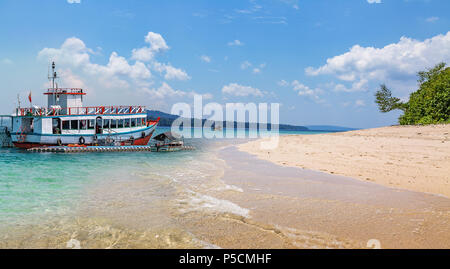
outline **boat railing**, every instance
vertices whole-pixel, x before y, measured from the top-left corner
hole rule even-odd
[[[84,95],[87,93],[83,92],[83,89],[79,88],[48,88],[46,92],[44,93],[45,95],[56,94],[63,94],[80,95]]]
[[[134,114],[145,113],[147,107],[143,106],[96,106],[94,107],[75,107],[61,108],[57,107],[47,108],[40,108],[36,107],[30,108],[17,108],[17,116],[55,116],[78,115],[92,115],[115,114],[119,115],[122,114]]]

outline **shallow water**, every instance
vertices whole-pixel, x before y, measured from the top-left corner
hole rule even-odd
[[[0,149],[0,248],[66,248],[73,238],[84,248],[339,248],[361,248],[371,238],[380,239],[387,247],[448,247],[449,200],[434,196],[385,188],[374,184],[312,172],[280,167],[237,151],[232,144],[242,143],[247,139],[186,139],[186,144],[196,146],[196,151],[163,153],[141,152],[56,154],[52,153],[32,153],[11,149]],[[400,239],[404,241],[400,244],[394,244]],[[168,131],[160,127],[159,132]]]
[[[218,140],[196,139],[186,139],[185,143],[194,146],[197,150],[165,153],[145,152],[83,153],[64,154],[50,153],[31,153],[15,149],[0,149],[0,240],[0,247],[51,247],[64,248],[67,241],[74,238],[82,239],[82,247],[144,247],[148,248],[199,247],[212,247],[208,243],[197,239],[179,220],[184,215],[201,212],[228,213],[239,213],[247,211],[232,203],[204,194],[209,190],[229,190],[234,188],[224,184],[220,178],[223,173],[223,163],[215,156],[215,149],[236,141],[227,139]],[[120,237],[119,241],[111,246],[112,237]],[[167,131],[167,128],[158,128],[159,132]]]

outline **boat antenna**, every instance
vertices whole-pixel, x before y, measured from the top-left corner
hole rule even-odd
[[[57,74],[55,70],[55,63],[56,62],[52,61],[52,77],[48,76],[48,79],[52,81],[52,86],[54,101],[55,106],[56,104],[56,94],[55,83],[55,79],[59,78],[58,77]]]
[[[57,75],[56,71],[55,70],[55,63],[53,60],[52,65],[52,76],[48,76],[48,79],[52,81],[52,89],[55,89],[55,79],[60,78]]]

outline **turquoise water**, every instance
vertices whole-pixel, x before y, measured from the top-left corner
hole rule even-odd
[[[203,186],[212,175],[220,169],[212,164],[207,149],[217,144],[230,143],[234,139],[185,139],[185,143],[196,147],[196,151],[190,151],[167,153],[135,152],[113,153],[82,153],[66,154],[44,153],[29,153],[23,150],[0,148],[0,213],[1,225],[25,224],[51,218],[55,219],[72,214],[82,208],[86,211],[101,211],[107,206],[108,202],[124,195],[123,199],[133,199],[133,203],[142,203],[146,200],[150,204],[157,204],[162,201],[179,199],[180,189],[189,193]],[[133,195],[133,187],[126,193],[126,188],[133,184],[141,186],[148,192],[139,196],[140,188]],[[281,134],[310,134],[313,132],[281,132]],[[161,127],[156,132],[161,133],[170,129]],[[249,131],[238,131],[248,137]],[[111,186],[123,186],[127,186],[114,188]]]
[[[367,238],[378,238],[403,242],[405,238],[412,242],[440,242],[436,238],[444,234],[434,232],[448,229],[448,200],[423,194],[390,189],[354,180],[338,183],[331,175],[325,178],[316,173],[270,165],[247,154],[236,154],[234,148],[221,150],[229,145],[245,142],[249,139],[196,139],[186,138],[184,143],[194,146],[197,150],[176,152],[46,153],[35,153],[14,149],[0,149],[0,248],[66,248],[71,239],[78,240],[83,248],[167,248],[222,247],[226,248],[247,247],[303,247],[316,248],[345,246],[347,237],[361,239],[362,245],[346,245],[360,247],[365,245]],[[411,237],[422,225],[422,219],[430,229],[419,237]],[[313,132],[281,132],[281,135],[298,134],[313,134]],[[245,137],[249,137],[249,131],[238,131]],[[159,128],[157,132],[165,132],[169,128]]]

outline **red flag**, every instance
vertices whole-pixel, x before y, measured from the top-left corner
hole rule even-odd
[[[32,101],[32,99],[31,90],[28,97],[30,104]]]

